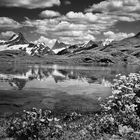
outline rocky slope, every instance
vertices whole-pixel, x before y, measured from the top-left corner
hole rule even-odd
[[[29,43],[24,37],[22,33],[17,33],[19,34],[14,34],[8,41],[2,42],[0,44],[0,51],[3,52],[3,53],[8,51],[10,54],[10,50],[12,54],[13,50],[14,51],[20,52],[20,54],[23,53],[28,55],[35,56],[35,55],[40,56],[48,54],[54,54],[52,50],[47,46],[43,43],[33,44],[35,43]]]
[[[87,44],[80,47],[79,47],[76,45],[71,46],[59,52],[58,55],[66,55],[70,58],[76,58],[77,60],[76,62],[80,60],[81,61],[88,63],[95,63],[93,62],[99,63],[99,62],[115,64],[117,63],[121,64],[125,63],[126,64],[139,64],[140,60],[140,33],[139,33],[132,37],[126,38],[120,41],[113,41],[107,40],[107,42],[102,42],[104,43],[98,42],[89,41]],[[98,58],[98,59],[95,58],[99,57]]]

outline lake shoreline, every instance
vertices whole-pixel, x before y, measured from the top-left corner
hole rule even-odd
[[[100,54],[99,52],[97,53],[94,52],[92,55],[92,51],[86,54],[82,54],[72,55],[49,55],[39,56],[19,55],[15,55],[13,54],[12,56],[4,55],[0,55],[0,64],[5,64],[3,63],[11,64],[15,63],[30,64],[45,64],[43,65],[49,64],[53,64],[70,65],[101,65],[105,66],[120,65],[138,65],[140,64],[138,60],[136,61],[135,59],[133,62],[133,58],[129,58],[128,60],[130,61],[126,62],[121,59],[123,58],[117,58],[109,57],[105,55]]]

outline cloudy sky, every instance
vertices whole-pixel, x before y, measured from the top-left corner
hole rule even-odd
[[[123,38],[129,37],[134,35],[135,33],[140,32],[140,0],[0,0],[0,40],[7,39],[13,34],[18,32],[22,32],[27,40],[32,41],[36,41],[45,42],[47,45],[52,46],[56,40],[62,41],[68,43],[74,44],[75,43],[80,43],[91,40],[100,40],[105,38],[109,38],[119,40]]]

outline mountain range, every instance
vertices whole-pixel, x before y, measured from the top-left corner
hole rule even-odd
[[[118,63],[128,63],[126,64],[134,63],[138,63],[140,59],[140,33],[139,33],[134,36],[117,41],[113,40],[107,39],[103,41],[93,41],[91,40],[85,43],[72,45],[70,44],[66,44],[62,42],[56,41],[53,47],[51,48],[43,43],[32,43],[26,40],[21,32],[17,34],[13,35],[9,40],[5,41],[0,41],[0,55],[8,51],[8,56],[11,51],[17,51],[21,54],[27,55],[30,56],[45,56],[49,55],[54,57],[51,57],[51,61],[53,61],[53,58],[59,62],[64,59],[60,56],[65,56],[67,63],[88,63],[113,63],[111,64]],[[48,57],[47,57],[48,61],[50,58]],[[59,59],[58,58],[59,55]]]
[[[45,45],[42,41],[42,43],[36,43],[38,44],[32,43],[31,43],[25,39],[25,38],[22,33],[17,33],[19,34],[14,34],[9,40],[5,41],[0,41],[0,51],[9,50],[20,50],[24,51],[28,54],[33,56],[36,55],[54,54],[56,54],[66,49],[70,49],[75,48],[75,49],[82,48],[87,48],[93,45],[94,44],[96,43],[91,40],[88,42],[80,44],[75,44],[73,45],[64,43],[57,40],[51,49],[50,48],[50,47]]]
[[[15,50],[19,51],[24,52],[29,55],[33,56],[37,55],[38,56],[46,54],[53,54],[53,51],[47,46],[43,43],[40,43],[36,44],[28,42],[24,37],[22,33],[17,33],[19,34],[14,34],[10,39],[4,42],[2,42],[4,41],[0,42],[0,51],[2,51],[11,50],[11,51]]]

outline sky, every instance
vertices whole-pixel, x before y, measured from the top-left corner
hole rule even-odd
[[[120,40],[124,38],[133,36],[140,31],[140,0],[0,0],[0,40],[5,40],[10,38],[14,33],[22,32],[25,37],[28,41],[37,42],[43,42],[47,45],[51,47],[53,46],[56,40],[67,43],[74,44],[86,42],[90,40],[96,41],[108,38],[111,39]]]

